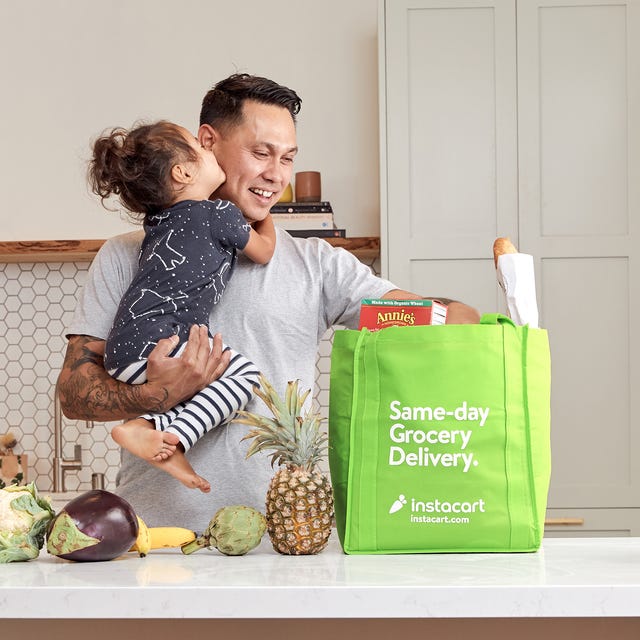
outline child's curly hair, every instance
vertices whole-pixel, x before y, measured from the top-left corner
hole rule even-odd
[[[198,162],[198,157],[176,124],[164,120],[151,124],[138,125],[129,130],[118,127],[106,132],[93,143],[93,156],[89,164],[88,179],[93,192],[100,197],[103,204],[112,195],[116,195],[133,220],[139,221],[170,206],[175,201],[176,193],[171,181],[172,167],[181,162]]]

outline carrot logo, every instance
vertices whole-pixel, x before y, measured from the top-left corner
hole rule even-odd
[[[407,500],[403,494],[400,494],[398,498],[394,501],[389,510],[389,515],[397,512],[401,509],[407,504]]]

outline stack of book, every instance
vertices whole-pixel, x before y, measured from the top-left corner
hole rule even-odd
[[[346,237],[345,230],[336,228],[331,204],[327,201],[320,202],[300,202],[278,203],[270,209],[275,225],[279,226],[289,232],[292,236],[299,237]]]

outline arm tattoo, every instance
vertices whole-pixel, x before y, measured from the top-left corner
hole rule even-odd
[[[99,366],[103,366],[103,357],[98,353],[87,346],[88,341],[94,342],[97,340],[83,336],[83,341],[74,348],[69,343],[69,349],[65,358],[65,366],[68,365],[71,371],[76,372],[79,368],[88,363]]]
[[[148,389],[142,390],[143,385],[131,385],[114,380],[105,370],[103,357],[104,341],[90,336],[72,336],[69,341],[63,367],[58,384],[61,405],[66,416],[73,419],[109,421],[132,418],[148,411],[162,411],[169,395],[167,389],[159,389],[156,397],[149,397]]]

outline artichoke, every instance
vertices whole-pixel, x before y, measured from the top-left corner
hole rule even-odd
[[[216,548],[225,555],[243,555],[257,546],[266,530],[266,520],[262,513],[248,506],[237,505],[224,507],[217,511],[203,534],[192,541],[187,543],[181,547],[182,552],[187,555],[204,548]]]
[[[45,534],[50,521],[55,515],[48,499],[39,497],[34,482],[25,486],[11,485],[0,490],[0,563],[25,561],[36,558],[44,544]]]

